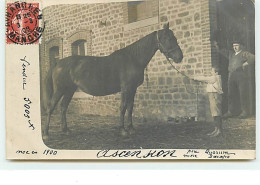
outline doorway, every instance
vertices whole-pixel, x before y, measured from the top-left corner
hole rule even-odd
[[[255,15],[254,0],[216,0],[217,8],[217,33],[216,38],[219,45],[220,49],[224,49],[233,52],[232,43],[235,40],[239,40],[243,43],[244,50],[248,51],[253,54],[255,54]],[[227,93],[228,89],[227,85],[228,77],[228,57],[224,57],[223,55],[219,55],[219,63],[220,73],[222,77],[224,95],[223,93],[223,113],[227,112],[228,104]],[[247,71],[249,82],[250,112],[251,115],[255,115],[255,66],[249,66]],[[235,106],[240,108],[239,97],[238,93],[236,96],[238,105],[239,106]],[[241,109],[233,110],[235,113],[239,113]]]

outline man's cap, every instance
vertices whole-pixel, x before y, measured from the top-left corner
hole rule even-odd
[[[233,40],[232,42],[233,46],[235,44],[242,44],[241,40]]]

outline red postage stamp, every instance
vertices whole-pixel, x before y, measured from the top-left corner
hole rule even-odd
[[[38,43],[43,31],[44,31],[44,27],[40,27],[42,18],[42,16],[41,12],[39,8],[39,3],[38,3],[16,2],[14,3],[7,3],[6,18],[6,42],[9,43],[14,43],[23,45],[27,44]]]

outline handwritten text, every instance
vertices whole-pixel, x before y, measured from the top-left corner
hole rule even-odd
[[[232,156],[230,155],[236,155],[235,153],[231,153],[227,151],[221,150],[220,151],[207,149],[205,152],[207,155],[208,153],[208,158],[213,159],[228,159]]]
[[[97,158],[127,158],[129,157],[143,159],[150,157],[151,158],[155,158],[164,157],[162,158],[168,157],[172,157],[172,158],[176,157],[175,152],[177,151],[175,150],[150,150],[147,152],[145,152],[141,150],[121,150],[123,151],[118,150],[114,151],[106,150],[102,150],[97,153]]]
[[[21,150],[17,150],[16,153],[19,154],[28,154],[26,155],[31,154],[36,154],[39,152],[35,151]]]
[[[48,150],[44,150],[43,154],[46,155],[56,155],[57,153],[57,151],[56,150],[52,150],[46,149]]]
[[[32,130],[35,130],[35,128],[33,124],[31,122],[30,115],[30,111],[31,105],[29,105],[33,103],[32,102],[29,98],[24,98],[25,104],[24,105],[25,109],[24,118],[25,116],[28,120],[29,128],[32,128]]]
[[[27,80],[26,67],[30,65],[30,63],[26,60],[26,56],[22,59],[19,60],[23,62],[22,66],[22,70],[23,82],[23,90],[25,90],[25,87],[27,83]]]
[[[183,157],[188,158],[198,158],[199,151],[198,150],[190,149],[183,155]]]

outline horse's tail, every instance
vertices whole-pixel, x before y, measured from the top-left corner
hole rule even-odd
[[[53,81],[52,74],[53,70],[56,65],[56,61],[52,63],[54,64],[52,65],[51,65],[46,77],[44,81],[43,88],[43,108],[45,112],[47,109],[48,104],[50,101],[53,95]]]

